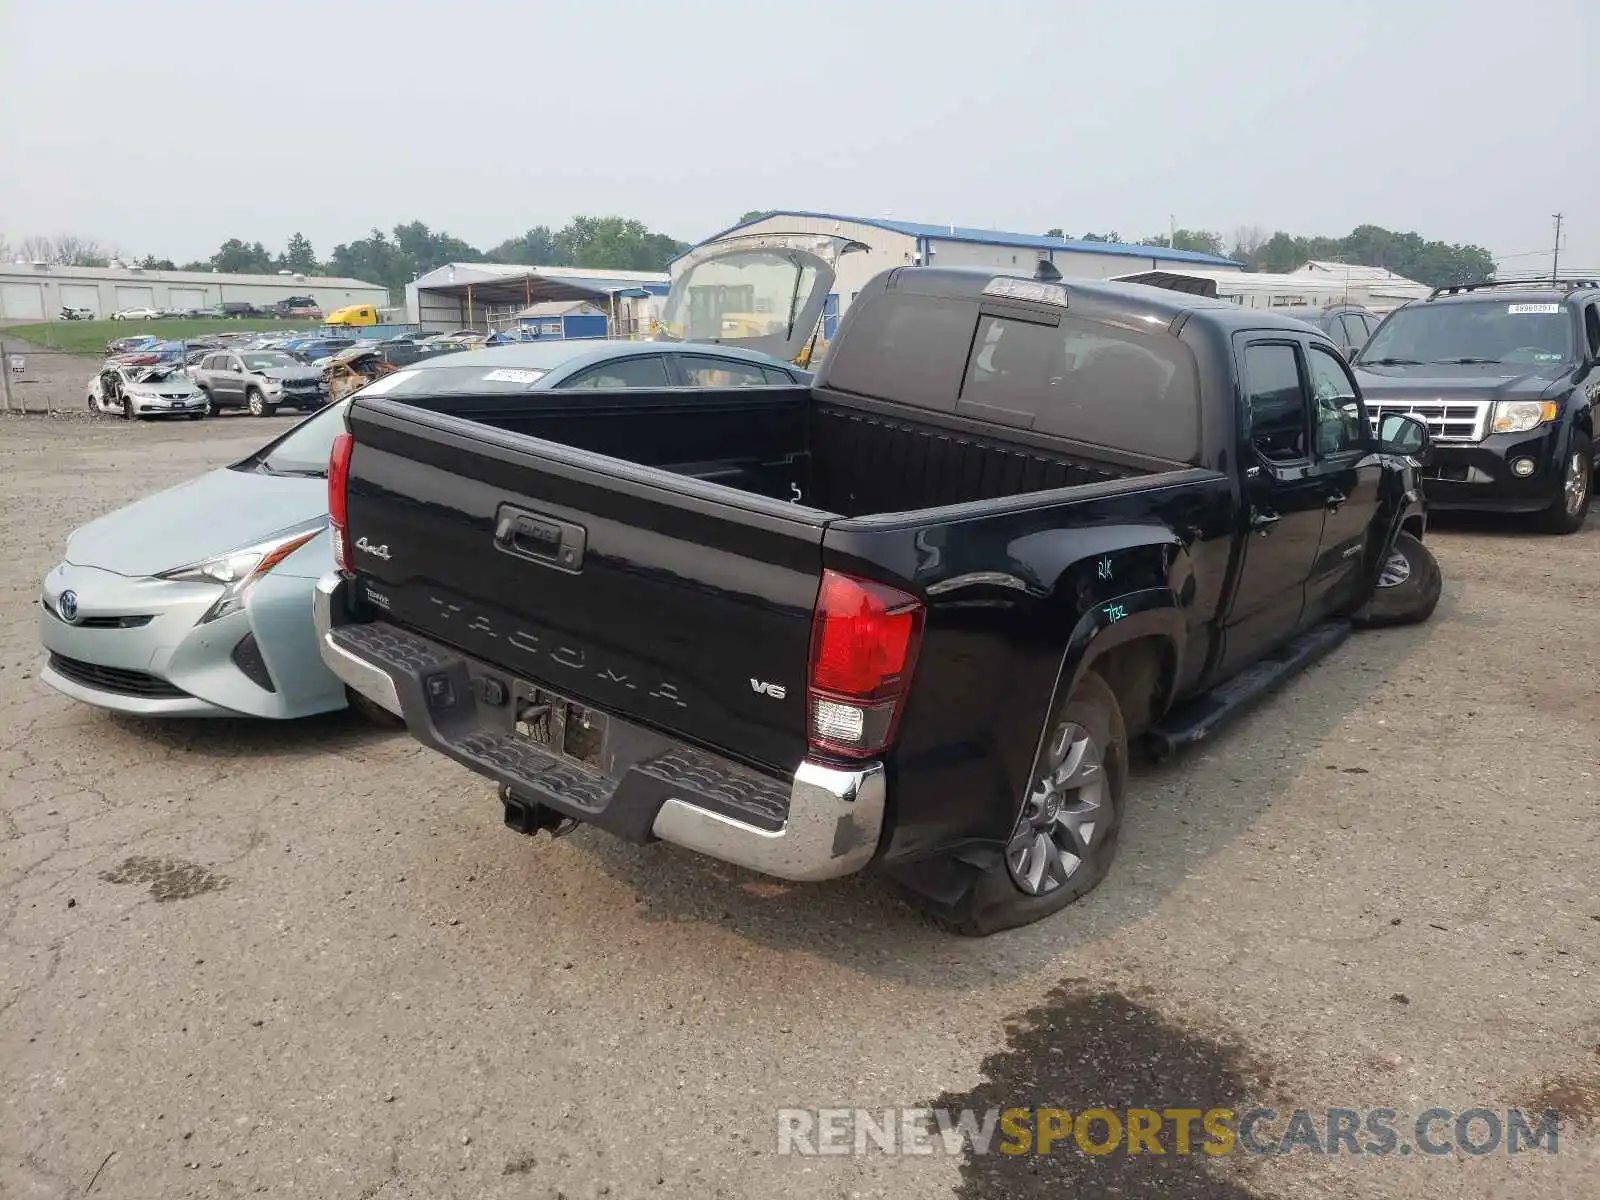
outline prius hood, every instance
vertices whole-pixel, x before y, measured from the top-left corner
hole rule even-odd
[[[299,476],[272,476],[225,467],[137,501],[80,527],[69,536],[64,559],[74,565],[94,567],[130,577],[148,577],[244,547],[327,514],[327,485],[325,479]],[[311,563],[307,570],[322,569]]]

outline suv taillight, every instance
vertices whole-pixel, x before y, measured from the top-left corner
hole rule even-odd
[[[893,740],[919,648],[925,613],[923,604],[913,596],[885,585],[825,570],[814,613],[808,677],[808,738],[813,749],[851,757],[866,757],[880,752]]]
[[[352,570],[352,561],[347,533],[347,487],[350,463],[353,447],[353,438],[348,432],[338,434],[333,440],[327,475],[328,485],[328,507],[334,556],[337,567],[347,572]]]

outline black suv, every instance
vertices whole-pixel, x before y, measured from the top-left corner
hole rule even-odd
[[[1555,533],[1575,533],[1587,517],[1596,467],[1595,410],[1600,401],[1600,281],[1566,279],[1554,281],[1495,281],[1446,287],[1390,313],[1353,362],[1370,413],[1413,415],[1426,420],[1436,445],[1425,484],[1430,508],[1488,510],[1533,514],[1541,527]]]

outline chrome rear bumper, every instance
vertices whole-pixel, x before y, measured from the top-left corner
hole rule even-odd
[[[803,760],[787,782],[787,807],[764,828],[756,805],[748,809],[749,821],[729,810],[728,793],[754,792],[766,812],[781,806],[783,783],[615,718],[610,720],[643,748],[617,777],[575,778],[573,768],[502,732],[504,717],[479,723],[455,713],[451,732],[440,729],[424,698],[422,674],[497,674],[495,670],[394,626],[383,626],[384,654],[365,652],[354,627],[341,636],[340,627],[347,624],[346,580],[336,572],[320,580],[315,591],[315,620],[322,657],[329,669],[353,690],[405,720],[415,738],[520,794],[565,814],[635,840],[658,838],[783,880],[814,881],[847,875],[863,869],[876,854],[885,819],[886,791],[883,764],[871,761],[848,769]]]

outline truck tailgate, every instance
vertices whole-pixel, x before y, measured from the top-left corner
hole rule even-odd
[[[360,583],[389,620],[586,705],[787,774],[805,756],[807,661],[827,514],[374,397],[352,406],[349,423],[356,438],[347,491],[351,555]]]

